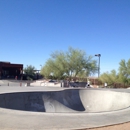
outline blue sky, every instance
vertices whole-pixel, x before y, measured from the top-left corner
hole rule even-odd
[[[127,61],[130,57],[129,53],[130,47],[130,0],[0,0],[0,61],[9,61],[12,63],[23,63],[25,68],[27,64],[28,65],[32,65],[36,67],[36,69],[40,69],[40,65],[43,65],[50,56],[51,53],[57,50],[67,51],[69,47],[77,48],[85,51],[89,55],[101,54],[101,63],[100,65],[101,69],[101,73],[108,71],[109,72],[113,69],[117,70],[119,66],[119,62],[123,59]],[[92,58],[98,61],[98,57]]]

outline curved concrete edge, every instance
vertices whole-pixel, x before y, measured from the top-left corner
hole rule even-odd
[[[130,120],[129,113],[130,115],[130,108],[120,111],[113,112],[99,113],[83,113],[85,114],[78,113],[74,114],[66,113],[67,114],[59,113],[46,113],[30,112],[16,111],[4,109],[0,109],[0,129],[11,128],[9,129],[21,130],[26,129],[30,130],[39,129],[37,130],[46,129],[66,129],[64,130],[73,129],[79,129],[92,128],[105,126],[123,123],[125,122],[129,122]]]
[[[32,130],[39,129],[37,130],[50,129],[60,129],[64,130],[73,129],[79,129],[92,128],[105,126],[118,124],[130,121],[130,107],[128,108],[117,111],[110,112],[94,113],[50,113],[30,112],[22,111],[7,109],[0,108],[0,129],[6,129],[11,130],[9,129],[18,130]],[[27,88],[13,88],[16,90],[11,89],[3,88],[0,87],[0,91],[4,91],[0,93],[4,93],[26,91],[31,91],[29,92],[35,91],[35,89]],[[112,91],[127,92],[129,93],[130,91],[127,89],[111,89],[113,90],[107,89],[103,89],[101,90],[108,91]],[[38,88],[37,91],[43,91],[43,89],[42,88]],[[44,90],[46,91],[50,90],[48,89]],[[58,89],[59,91],[63,89]]]
[[[101,91],[85,90],[82,89],[80,90],[79,91],[80,98],[82,102],[86,112],[99,112],[112,111],[124,109],[130,106],[130,93],[124,92],[126,93],[122,92],[109,91],[105,91],[99,90]]]
[[[49,112],[96,112],[100,112],[111,111],[120,110],[126,108],[130,106],[130,93],[123,92],[107,91],[100,90],[98,91],[87,89],[63,89],[65,90],[51,91],[46,91],[44,90],[40,92],[40,91],[37,92],[33,90],[32,92],[20,92],[22,91],[11,93],[1,94],[0,97],[0,107],[11,109],[20,110],[30,111]]]

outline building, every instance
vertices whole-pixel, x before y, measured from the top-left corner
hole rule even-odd
[[[13,64],[9,62],[6,62],[0,61],[0,79],[5,79],[9,78],[10,79],[14,79],[15,77],[20,78],[22,77],[23,69],[23,64]]]

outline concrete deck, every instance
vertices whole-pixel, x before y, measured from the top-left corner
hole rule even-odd
[[[122,123],[130,121],[130,89],[80,89],[68,89],[52,87],[24,87],[17,86],[19,87],[7,86],[0,86],[0,105],[3,107],[0,107],[0,129],[3,130],[43,130],[47,129],[54,130],[63,130],[76,129],[91,128]],[[58,110],[56,109],[48,109],[48,112],[38,112],[34,112],[29,109],[31,111],[19,110],[17,109],[19,105],[15,105],[15,102],[13,105],[13,101],[18,103],[21,99],[22,98],[15,99],[16,97],[5,96],[7,95],[5,94],[16,93],[26,93],[24,92],[32,93],[39,92],[43,93],[48,92],[52,93],[57,92],[63,93],[59,96],[62,98],[66,98],[66,94],[62,94],[65,92],[63,91],[71,92],[69,91],[74,91],[79,92],[79,96],[75,98],[80,99],[85,109],[80,111],[77,108],[76,112],[66,111],[67,112],[61,111],[51,111],[54,110]],[[58,94],[52,96],[56,98],[54,102],[58,101],[58,97],[56,95]],[[6,106],[12,106],[10,105],[15,106],[11,109],[7,109]],[[66,99],[66,101],[74,101],[73,96],[70,100]],[[44,104],[45,106],[45,110],[49,106]],[[52,103],[51,105],[55,108],[55,104]],[[73,110],[73,105],[69,106],[70,105],[66,106],[72,107],[71,109]],[[62,105],[66,105],[64,103],[59,101]],[[52,101],[52,98],[48,101]],[[44,96],[42,99],[43,99],[44,102]],[[106,106],[102,108],[102,106]],[[9,99],[11,100],[6,100]],[[35,100],[34,98],[33,101]],[[80,100],[79,103],[80,105]],[[110,108],[108,107],[111,106]]]

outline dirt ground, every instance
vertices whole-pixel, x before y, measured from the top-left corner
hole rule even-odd
[[[94,128],[82,129],[83,130],[130,130],[130,122],[126,123],[124,123],[116,125],[108,126],[98,128]]]

